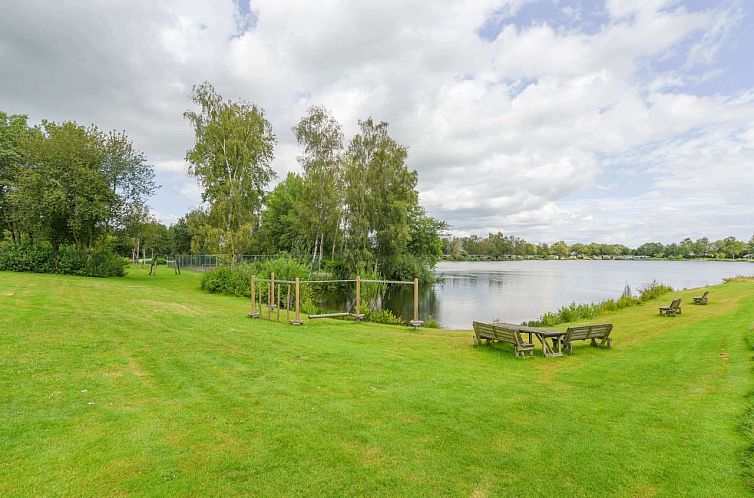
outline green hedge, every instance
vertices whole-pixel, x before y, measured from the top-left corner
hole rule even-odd
[[[98,277],[121,277],[125,275],[129,261],[109,251],[102,250],[96,251],[82,251],[70,246],[61,247],[57,252],[51,246],[26,244],[17,245],[10,242],[2,242],[0,246],[0,271],[10,271],[44,273],[52,273]]]

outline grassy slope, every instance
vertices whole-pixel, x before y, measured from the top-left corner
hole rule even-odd
[[[708,307],[685,306],[683,315],[674,319],[656,316],[656,302],[602,317],[615,323],[613,351],[576,346],[574,357],[517,361],[506,346],[471,348],[470,332],[421,331],[336,321],[311,322],[300,328],[247,319],[244,300],[201,293],[197,274],[147,276],[135,269],[127,278],[102,280],[60,276],[0,273],[0,489],[0,495],[221,495],[251,493],[262,495],[456,495],[743,496],[750,492],[747,476],[746,396],[753,388],[748,340],[754,323],[754,281],[713,287]],[[694,291],[678,293],[688,303]]]

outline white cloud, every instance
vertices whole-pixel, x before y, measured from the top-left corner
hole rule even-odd
[[[192,84],[208,79],[227,97],[247,99],[264,107],[279,139],[274,165],[280,177],[297,168],[298,149],[289,129],[312,103],[330,107],[348,134],[355,132],[358,119],[370,116],[390,122],[392,135],[409,147],[409,165],[419,171],[421,198],[432,214],[448,220],[455,230],[474,233],[500,229],[544,241],[563,238],[632,241],[669,234],[655,213],[706,210],[704,215],[674,218],[677,227],[714,236],[727,229],[742,237],[749,230],[737,219],[754,216],[754,207],[739,204],[753,187],[751,147],[754,100],[750,94],[696,96],[686,85],[720,74],[713,64],[743,16],[735,7],[693,11],[679,1],[606,1],[607,19],[595,30],[562,29],[545,22],[515,27],[509,18],[527,3],[523,0],[495,1],[377,2],[265,0],[254,1],[255,26],[240,34],[235,2],[112,2],[67,8],[59,4],[11,0],[0,23],[0,109],[31,114],[31,118],[69,119],[127,131],[149,155],[161,175],[181,179],[185,173],[184,155],[192,140],[192,131],[182,118]],[[201,201],[195,181],[187,179],[162,190],[159,211],[182,212]],[[479,28],[492,20],[503,28],[490,42],[479,36]],[[637,185],[628,194],[620,188],[620,174],[631,175]],[[653,71],[653,61],[673,66]],[[703,64],[704,76],[692,71]]]

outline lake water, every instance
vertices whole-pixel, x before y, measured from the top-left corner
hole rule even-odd
[[[681,261],[553,260],[534,260],[530,261],[488,262],[441,262],[435,270],[440,280],[432,286],[422,286],[420,297],[420,314],[422,318],[431,317],[439,321],[444,329],[470,329],[473,321],[489,321],[496,319],[507,322],[518,323],[537,318],[544,313],[572,303],[589,303],[619,297],[627,283],[634,290],[654,280],[671,286],[676,289],[692,288],[721,283],[722,278],[739,275],[754,275],[754,264],[745,262]],[[410,288],[391,287],[383,305],[407,319],[412,317],[412,296]]]

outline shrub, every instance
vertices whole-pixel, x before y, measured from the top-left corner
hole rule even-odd
[[[130,262],[129,260],[121,257],[109,251],[104,250],[92,253],[89,257],[87,264],[87,275],[94,277],[109,277],[116,276],[120,277],[125,276],[126,270]]]
[[[297,277],[302,280],[308,280],[311,272],[308,266],[292,258],[284,257],[259,262],[238,264],[230,268],[224,268],[206,272],[201,280],[201,288],[211,293],[216,293],[234,296],[242,296],[249,297],[251,293],[251,277],[255,276],[261,279],[269,279],[274,271],[276,280],[293,280]],[[302,283],[300,291],[300,298],[303,309],[312,310],[312,289],[307,285]],[[262,299],[266,302],[269,290],[269,284],[260,282],[258,287],[262,292]],[[282,295],[286,294],[285,287],[281,291]]]
[[[401,254],[395,260],[391,273],[395,278],[406,281],[411,281],[416,277],[423,283],[429,283],[433,282],[435,277],[430,264],[412,254]]]
[[[51,273],[101,277],[124,276],[129,262],[108,250],[103,250],[92,252],[79,250],[70,246],[63,246],[56,253],[49,245],[39,244],[26,244],[16,245],[10,242],[2,242],[0,246],[0,270],[24,272]]]
[[[389,310],[385,309],[381,309],[373,310],[370,309],[365,312],[365,318],[367,321],[392,325],[404,325],[403,321]]]
[[[639,288],[639,298],[641,302],[645,302],[656,298],[673,291],[672,287],[659,283],[655,280],[650,283],[645,284]]]
[[[76,250],[74,247],[68,246],[64,246],[59,249],[58,253],[56,273],[84,276],[87,275],[87,265],[88,255],[81,251]]]
[[[250,278],[253,271],[253,265],[239,265],[233,269],[224,268],[207,272],[202,276],[201,288],[211,293],[216,293],[234,296],[250,296]],[[251,272],[249,267],[252,267]]]

